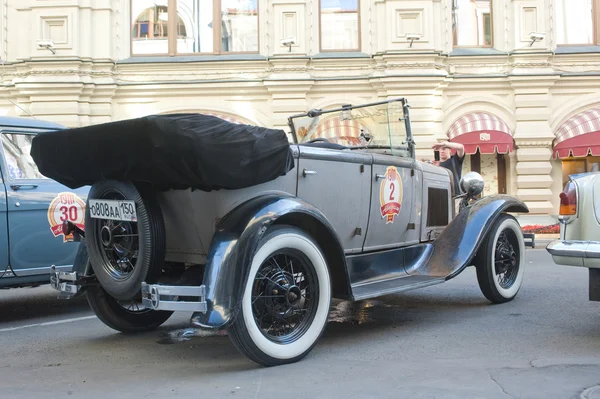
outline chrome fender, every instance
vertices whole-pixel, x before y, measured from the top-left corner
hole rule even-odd
[[[475,256],[494,223],[503,212],[529,213],[529,209],[525,203],[509,195],[499,194],[484,197],[462,210],[433,242],[432,254],[427,263],[419,268],[409,272],[409,274],[422,274],[430,276],[442,277],[448,280],[457,276],[468,266]]]
[[[252,259],[257,250],[258,244],[268,227],[277,223],[296,225],[308,222],[316,223],[320,231],[326,231],[330,238],[328,262],[331,272],[331,264],[338,264],[337,271],[346,279],[336,279],[346,286],[341,289],[350,292],[350,285],[346,270],[344,253],[334,230],[325,216],[317,208],[298,198],[284,194],[270,194],[254,198],[237,207],[224,217],[218,224],[209,249],[208,261],[205,269],[203,283],[205,290],[206,312],[195,312],[191,319],[192,324],[204,328],[224,328],[234,319],[238,312]]]

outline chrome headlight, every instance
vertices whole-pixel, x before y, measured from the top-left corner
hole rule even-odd
[[[467,194],[470,197],[474,197],[478,195],[483,191],[484,187],[484,182],[482,177],[479,173],[471,171],[466,174],[461,178],[460,182],[460,186],[463,192]]]

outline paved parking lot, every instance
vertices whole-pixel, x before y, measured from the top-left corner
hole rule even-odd
[[[600,303],[587,301],[587,270],[556,266],[544,249],[527,251],[528,268],[522,290],[513,303],[491,306],[479,291],[474,271],[470,269],[448,283],[402,294],[356,303],[335,301],[325,335],[308,357],[296,364],[272,368],[260,368],[238,353],[227,337],[189,331],[190,337],[184,338],[190,314],[180,314],[171,318],[160,330],[135,336],[125,336],[106,327],[91,313],[84,298],[71,302],[57,301],[50,287],[0,291],[0,381],[3,398],[105,397],[124,398],[180,397],[299,398],[589,398],[600,398],[600,391],[593,388],[600,383]]]

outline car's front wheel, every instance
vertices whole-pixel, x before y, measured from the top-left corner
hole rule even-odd
[[[267,231],[259,244],[258,249],[251,262],[250,271],[243,292],[241,310],[227,332],[236,347],[252,361],[265,366],[272,366],[295,362],[307,355],[315,345],[325,329],[331,302],[331,286],[329,273],[323,252],[313,239],[300,229],[284,226],[276,226]]]
[[[479,286],[485,297],[493,303],[502,303],[510,301],[516,296],[523,282],[525,248],[522,230],[516,219],[511,215],[503,214],[494,223],[479,251],[475,264]]]

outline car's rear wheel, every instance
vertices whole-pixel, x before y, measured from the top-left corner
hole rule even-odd
[[[331,286],[329,273],[323,252],[315,242],[304,232],[296,228],[284,226],[276,226],[267,231],[260,243],[257,251],[252,260],[249,275],[243,291],[241,310],[228,330],[228,334],[236,347],[251,360],[265,366],[271,366],[295,362],[307,355],[316,344],[325,329],[331,300]]]
[[[87,199],[126,200],[134,200],[136,208],[137,221],[121,221],[92,218],[89,205],[86,210],[86,236],[90,260],[97,279],[106,292],[117,300],[129,300],[136,297],[140,292],[142,282],[154,282],[160,274],[164,261],[166,244],[164,223],[160,207],[152,191],[140,189],[130,182],[104,180],[93,184]]]
[[[123,301],[117,300],[109,295],[101,286],[91,286],[86,289],[86,295],[89,305],[96,315],[104,324],[113,329],[125,333],[136,333],[154,330],[167,321],[173,312],[169,311],[158,311],[145,308],[141,303],[141,296],[127,301]]]
[[[480,289],[486,298],[494,303],[502,303],[510,301],[516,296],[523,282],[525,248],[522,230],[516,219],[512,215],[504,214],[496,220],[481,247],[476,260],[477,277]]]

